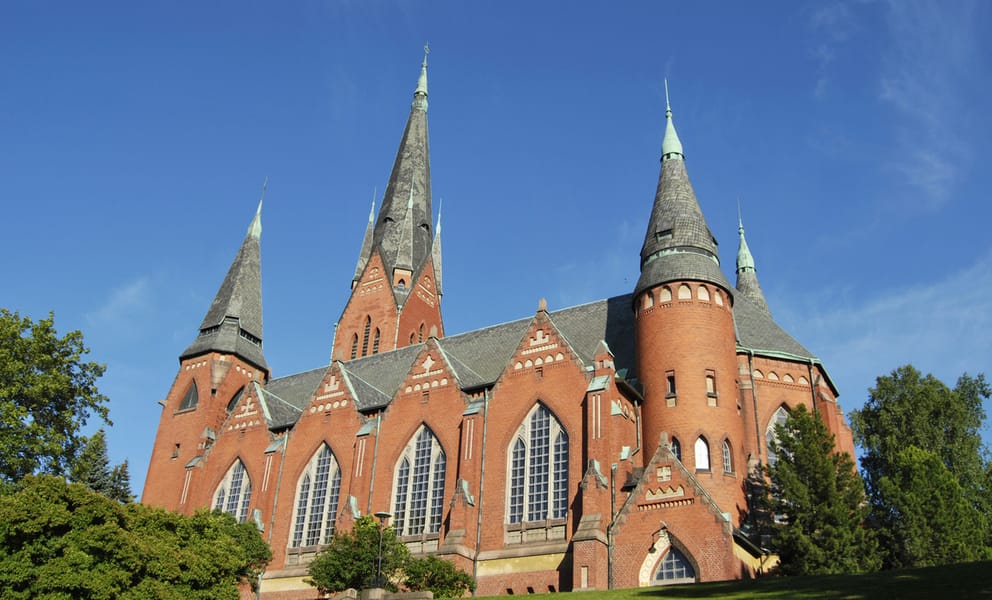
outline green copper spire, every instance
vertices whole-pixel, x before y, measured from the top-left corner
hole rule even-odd
[[[754,260],[746,241],[739,203],[739,247],[736,266],[737,281],[735,286],[739,293],[747,298],[766,313],[771,314],[757,277]]]
[[[672,117],[672,111],[670,105],[667,79],[666,77],[665,82],[666,108],[666,127],[663,140],[662,149],[662,160],[664,161],[672,158],[676,158],[684,160],[683,149],[675,128]]]
[[[267,186],[267,175],[264,180],[256,213],[249,226],[247,234],[248,235],[256,239],[260,239],[262,230],[261,219],[261,213],[263,201]]]
[[[425,44],[424,49],[424,57],[420,74],[414,96],[413,104],[413,108],[419,109],[426,112],[428,106],[427,101],[428,92],[427,85],[427,58],[430,51],[429,44]]]

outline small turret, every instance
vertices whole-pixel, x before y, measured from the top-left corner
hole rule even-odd
[[[740,214],[739,215],[739,247],[736,264],[736,272],[737,276],[736,287],[737,291],[750,300],[761,309],[770,314],[766,300],[757,277],[754,260],[745,239],[745,232]]]

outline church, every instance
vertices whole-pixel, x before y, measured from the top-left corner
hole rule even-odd
[[[820,360],[775,323],[758,281],[755,264],[740,224],[735,286],[723,275],[715,241],[694,194],[670,105],[666,107],[659,180],[652,204],[644,203],[645,238],[639,258],[640,276],[632,290],[591,303],[551,311],[544,301],[518,320],[447,336],[441,310],[443,294],[441,227],[432,210],[427,114],[428,88],[426,54],[380,209],[371,211],[345,307],[337,323],[328,366],[273,379],[263,351],[261,272],[261,203],[199,330],[179,357],[179,371],[164,401],[142,501],[186,514],[207,506],[256,523],[274,555],[259,585],[262,599],[316,598],[316,591],[305,583],[308,564],[337,531],[348,530],[359,516],[376,515],[391,526],[414,555],[435,554],[474,576],[480,595],[607,589],[745,578],[767,569],[771,559],[748,530],[748,477],[776,458],[768,449],[776,427],[799,404],[816,412],[834,435],[839,450],[854,454],[852,436],[836,398],[838,393]]]

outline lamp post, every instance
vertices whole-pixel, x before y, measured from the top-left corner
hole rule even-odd
[[[379,520],[379,538],[377,559],[376,572],[376,577],[373,584],[376,588],[383,588],[382,573],[383,551],[383,536],[387,521],[392,515],[387,512],[378,512],[373,515]]]

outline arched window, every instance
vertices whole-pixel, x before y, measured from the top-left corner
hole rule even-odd
[[[415,333],[411,333],[410,335],[409,342],[411,345],[415,343],[415,338],[416,334]]]
[[[565,518],[567,514],[568,494],[568,462],[569,456],[568,435],[559,421],[545,406],[538,404],[520,426],[515,440],[510,449],[509,460],[508,505],[507,518],[510,523]]]
[[[422,425],[403,451],[395,471],[394,502],[394,526],[398,536],[427,534],[440,531],[443,507],[446,461],[445,453],[437,439],[428,427]]]
[[[368,353],[369,340],[370,336],[371,324],[371,318],[367,317],[365,322],[364,329],[362,344],[361,355],[365,357]]]
[[[722,451],[723,469],[724,473],[733,473],[733,465],[731,448],[729,442],[725,439],[722,444]]]
[[[678,439],[673,437],[670,444],[671,450],[678,460],[681,461],[682,459],[681,445]]]
[[[372,354],[377,354],[379,350],[380,336],[380,329],[377,327],[375,330],[373,342]]]
[[[334,533],[340,491],[341,475],[338,463],[327,444],[322,444],[320,449],[311,459],[303,472],[299,481],[291,547],[322,545],[329,543]]]
[[[358,354],[358,346],[359,340],[358,335],[356,332],[353,336],[351,354],[351,359],[357,358]]]
[[[187,410],[196,408],[198,401],[198,391],[195,380],[191,382],[191,383],[180,405],[179,410]]]
[[[655,579],[660,585],[665,585],[681,583],[689,583],[695,581],[695,573],[693,567],[684,554],[674,547],[670,547],[667,553],[660,563],[656,574]]]
[[[421,323],[419,327],[418,338],[418,343],[423,342],[424,334],[424,323]]]
[[[650,291],[643,296],[643,308],[645,309],[653,307],[654,303],[654,299],[653,295]]]
[[[776,425],[780,425],[784,426],[788,418],[789,414],[784,406],[780,406],[772,416],[766,429],[766,441],[769,465],[774,465],[777,460],[777,454],[772,450],[773,442],[778,442],[778,435],[776,429]]]
[[[695,466],[696,470],[710,470],[710,461],[708,441],[701,435],[696,441],[694,446],[695,460]]]
[[[691,300],[692,296],[690,286],[683,284],[679,286],[678,293],[678,300]]]
[[[214,503],[214,509],[222,510],[232,515],[240,522],[244,522],[247,517],[247,512],[251,494],[251,482],[244,465],[238,458],[228,471],[215,492]]]
[[[661,289],[660,296],[660,302],[667,302],[672,300],[672,293],[669,287],[666,286]]]
[[[225,410],[229,413],[233,411],[236,407],[242,396],[245,390],[243,385],[232,397],[227,406]]]
[[[704,301],[710,301],[710,296],[709,291],[706,287],[701,285],[697,289],[697,299]]]

